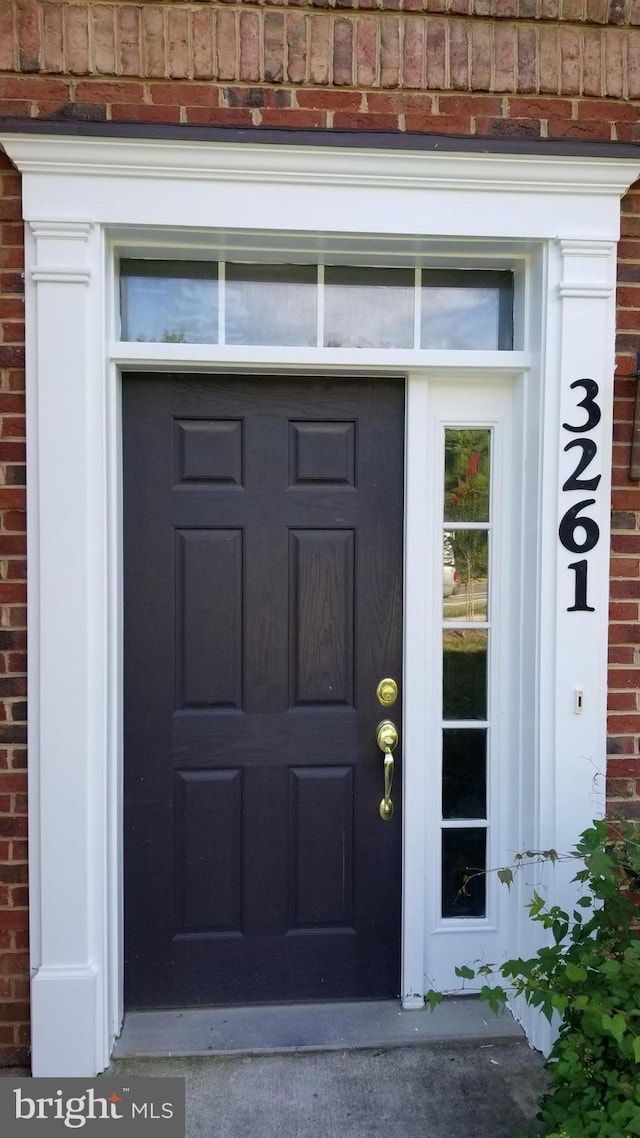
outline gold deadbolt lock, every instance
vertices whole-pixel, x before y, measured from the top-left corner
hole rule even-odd
[[[395,680],[391,678],[384,678],[378,684],[376,690],[376,695],[380,704],[387,707],[391,706],[396,702],[398,695],[398,687]]]

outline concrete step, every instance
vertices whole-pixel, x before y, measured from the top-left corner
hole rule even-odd
[[[426,1045],[494,1043],[509,1040],[524,1040],[523,1031],[508,1012],[497,1017],[476,997],[446,999],[432,1014],[428,1009],[404,1010],[397,1001],[347,1002],[130,1012],[126,1014],[122,1033],[114,1048],[114,1059],[141,1057],[216,1055],[248,1055],[290,1052],[402,1046],[418,1043]]]

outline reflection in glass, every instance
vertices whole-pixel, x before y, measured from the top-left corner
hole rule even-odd
[[[497,350],[500,346],[499,340],[500,320],[500,288],[446,287],[423,286],[421,293],[421,347],[429,349],[470,350]]]
[[[487,734],[486,729],[444,729],[443,734],[443,815],[444,819],[483,819],[486,813],[486,754]]]
[[[488,613],[488,533],[483,530],[460,530],[445,531],[443,539],[443,564],[445,568],[445,582],[447,578],[447,565],[455,576],[454,587],[450,592],[445,588],[443,592],[443,619],[447,621],[486,621]]]
[[[226,264],[226,285],[225,339],[228,344],[299,346],[315,346],[317,341],[317,271],[315,266],[291,265],[230,264]]]
[[[412,348],[414,343],[414,288],[415,278],[413,270],[362,268],[327,266],[325,270],[325,323],[324,342],[326,347],[367,348]]]
[[[486,630],[464,629],[444,629],[443,634],[443,719],[486,719],[487,709],[487,658],[488,634]]]
[[[120,281],[122,340],[169,343],[216,343],[218,339],[218,294],[217,267],[216,263],[148,260],[122,260]]]
[[[489,516],[490,429],[447,428],[445,432],[445,485],[444,518],[445,522],[488,522]]]
[[[444,829],[442,837],[442,916],[446,918],[457,917],[484,917],[486,912],[486,830],[481,828]]]

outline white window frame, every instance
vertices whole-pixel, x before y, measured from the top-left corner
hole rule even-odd
[[[604,805],[609,490],[615,323],[615,259],[620,197],[640,173],[637,159],[556,155],[405,151],[349,147],[63,136],[6,133],[0,141],[23,175],[26,247],[29,600],[29,773],[33,1074],[89,1076],[105,1068],[122,1019],[121,784],[121,568],[118,374],[123,367],[243,365],[242,353],[222,358],[203,346],[113,344],[112,248],[120,241],[164,250],[171,233],[200,246],[214,230],[241,234],[250,218],[268,245],[271,234],[317,234],[370,250],[381,237],[400,246],[422,239],[464,264],[516,255],[526,270],[519,351],[508,361],[518,385],[527,462],[523,515],[522,595],[529,598],[534,618],[522,626],[519,740],[531,759],[518,793],[522,836],[535,845],[566,849]],[[580,375],[597,375],[603,415],[596,432],[603,478],[592,513],[600,526],[601,540],[590,556],[590,598],[595,614],[568,614],[571,556],[558,543],[558,521],[566,507],[560,488],[573,463],[563,452],[562,422],[575,415],[575,396],[568,384]],[[405,866],[404,994],[419,992],[425,974],[424,865],[418,870],[410,852]],[[446,370],[495,379],[507,365],[501,353],[419,353],[419,358],[394,358],[393,369],[436,376]],[[407,559],[419,558],[426,517],[417,492],[423,471],[419,444],[409,457]],[[269,350],[261,353],[262,366],[327,364],[326,351],[321,359]],[[335,367],[389,367],[379,354],[334,353]],[[408,712],[404,730],[405,756],[424,747],[420,717]],[[406,594],[412,620],[426,620],[424,597],[414,578]],[[418,386],[410,384],[410,435],[426,412]],[[423,678],[411,667],[406,677],[408,706],[416,708]],[[558,870],[549,886],[556,900],[567,896],[567,880]],[[516,922],[515,949],[526,951],[525,919]],[[574,690],[584,691],[584,711],[576,717]],[[411,851],[415,828],[409,819],[404,848]],[[544,1042],[544,1033],[532,1022],[530,1037]]]
[[[507,957],[513,946],[511,936],[512,902],[506,890],[501,889],[494,872],[486,879],[486,915],[481,918],[445,918],[441,917],[442,729],[450,724],[441,717],[443,612],[438,561],[431,552],[442,548],[444,487],[444,432],[447,426],[491,429],[489,600],[488,702],[487,709],[487,868],[508,864],[514,851],[531,832],[517,810],[519,782],[526,767],[536,761],[531,743],[517,737],[521,719],[519,678],[523,671],[520,652],[519,634],[527,601],[521,592],[522,562],[522,472],[526,459],[521,450],[523,428],[521,403],[527,373],[514,377],[507,372],[492,379],[465,380],[444,374],[429,383],[427,392],[426,485],[433,488],[425,529],[424,565],[416,589],[425,589],[430,608],[427,617],[427,644],[422,661],[407,664],[409,672],[423,677],[421,701],[426,746],[423,756],[427,786],[423,797],[407,794],[406,810],[416,812],[410,830],[422,838],[425,873],[425,975],[421,992],[433,987],[442,992],[461,988],[454,968],[482,958],[486,963]],[[407,623],[407,636],[412,637],[413,621]],[[465,827],[462,820],[448,825]]]

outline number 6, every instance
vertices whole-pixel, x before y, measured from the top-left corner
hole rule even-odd
[[[580,510],[595,504],[596,499],[586,499],[575,504],[567,511],[560,522],[559,535],[562,544],[568,551],[576,553],[587,552],[594,548],[598,541],[600,532],[597,522],[592,518],[578,516]],[[584,539],[581,543],[576,540],[576,531],[580,528],[584,530]]]

